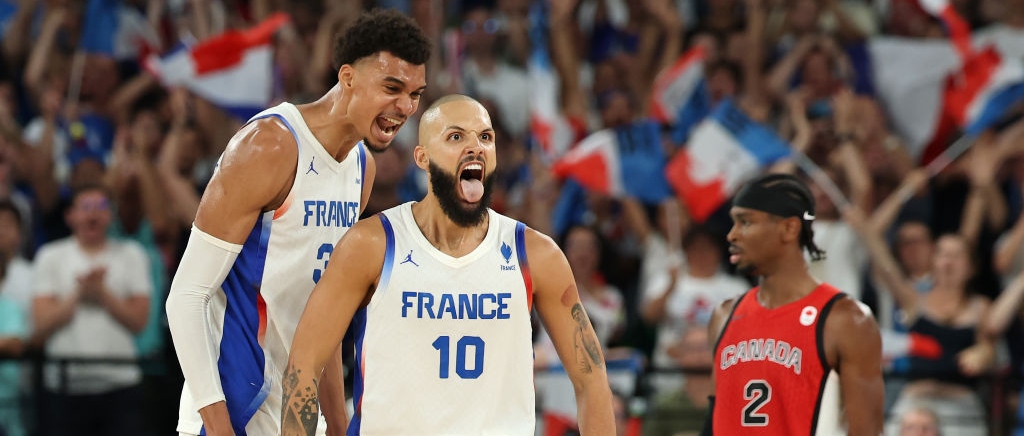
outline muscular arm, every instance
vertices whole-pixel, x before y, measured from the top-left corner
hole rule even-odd
[[[534,303],[562,363],[573,384],[578,407],[578,421],[582,434],[593,435],[614,435],[615,431],[611,392],[607,377],[602,351],[589,319],[580,301],[578,291],[566,258],[550,238],[530,229],[526,236],[526,244],[531,266],[531,275],[534,281]]]
[[[201,415],[208,434],[230,434],[230,426],[217,366],[218,347],[209,324],[209,304],[235,259],[260,213],[278,207],[290,188],[297,159],[296,143],[286,127],[275,119],[265,119],[250,124],[239,131],[229,144],[200,203],[191,237],[171,286],[166,305],[169,326],[186,382]]]
[[[883,405],[884,392],[881,368],[881,339],[877,324],[871,315],[860,308],[856,302],[846,297],[836,302],[826,322],[825,341],[830,363],[838,372],[842,399],[848,424],[848,434],[852,436],[867,435],[875,436],[881,434],[884,420]]]
[[[313,435],[316,429],[320,398],[319,387],[325,366],[337,351],[352,318],[358,308],[364,305],[369,296],[371,287],[376,284],[384,261],[385,241],[383,227],[378,219],[367,219],[359,222],[342,237],[332,254],[332,258],[324,274],[312,292],[296,330],[289,356],[289,362],[283,378],[282,421],[281,434],[285,436],[300,435]]]
[[[324,416],[327,424],[327,432],[328,436],[337,435],[344,435],[348,425],[348,421],[344,383],[344,374],[340,343],[330,358],[323,372],[323,379],[320,384],[319,398],[322,405],[321,412]]]
[[[293,183],[298,154],[294,138],[284,125],[275,118],[267,118],[251,123],[244,127],[233,137],[223,155],[214,174],[201,199],[195,220],[196,227],[217,238],[230,243],[243,244],[251,231],[256,220],[261,212],[275,209],[283,202]]]

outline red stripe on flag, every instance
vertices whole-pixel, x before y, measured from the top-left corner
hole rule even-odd
[[[704,185],[699,185],[690,178],[691,159],[686,150],[680,150],[670,161],[664,170],[666,178],[688,211],[693,220],[697,223],[704,223],[724,202],[724,183],[720,178]]]
[[[693,48],[683,54],[673,65],[659,73],[655,79],[649,105],[649,110],[652,117],[661,122],[667,122],[671,119],[674,119],[677,115],[668,113],[669,108],[663,107],[659,98],[671,84],[689,68],[690,64],[699,60],[703,60],[705,53],[703,46],[696,44]]]
[[[980,92],[988,83],[999,67],[1001,57],[991,45],[983,51],[973,54],[964,60],[962,69],[948,78],[944,95],[944,108],[951,117],[962,127],[968,124],[967,116],[970,105]]]
[[[939,17],[947,26],[950,36],[951,41],[962,58],[968,58],[972,53],[970,28],[967,22],[958,14],[954,8],[950,5],[943,9]]]
[[[196,69],[196,75],[231,67],[241,62],[246,49],[269,43],[275,31],[289,21],[289,15],[279,12],[274,14],[256,26],[243,31],[233,30],[225,32],[219,36],[199,44],[192,49],[191,53]]]
[[[594,153],[569,162],[563,160],[557,162],[552,166],[552,170],[558,178],[571,177],[587,189],[606,194],[610,193],[611,187],[609,177],[610,172],[604,157],[597,153]]]

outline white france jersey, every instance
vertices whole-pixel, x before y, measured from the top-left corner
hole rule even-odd
[[[363,144],[359,142],[341,162],[336,161],[315,138],[294,105],[284,103],[256,115],[251,121],[276,116],[291,132],[299,149],[294,184],[280,208],[260,215],[221,289],[210,302],[211,323],[215,340],[220,344],[218,366],[228,409],[237,433],[242,426],[249,435],[278,434],[280,429],[281,376],[286,366],[293,335],[312,289],[322,274],[337,241],[357,221],[364,181],[366,154]],[[198,434],[203,424],[187,388],[183,389],[178,431]],[[229,195],[245,195],[246,186],[228,186]]]
[[[434,248],[415,223],[410,202],[378,214],[386,235],[386,251],[379,283],[366,308],[359,310],[353,320],[357,365],[354,386],[355,414],[348,430],[349,435],[533,435],[535,425],[535,403],[531,320],[532,286],[525,250],[525,225],[489,210],[489,227],[481,244],[467,255],[455,259]]]

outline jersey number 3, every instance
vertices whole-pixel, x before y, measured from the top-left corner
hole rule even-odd
[[[317,253],[317,260],[323,260],[323,269],[315,268],[313,271],[312,278],[314,283],[318,283],[324,271],[326,270],[329,259],[334,247],[333,245],[328,243],[324,243],[318,248]]]
[[[744,389],[744,399],[749,401],[743,409],[742,416],[742,426],[761,427],[768,426],[769,416],[763,413],[758,413],[761,408],[771,399],[771,386],[764,380],[751,380],[746,385]]]

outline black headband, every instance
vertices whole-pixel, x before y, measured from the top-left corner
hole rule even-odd
[[[733,199],[733,206],[758,210],[785,218],[790,217],[798,217],[807,223],[815,219],[813,211],[799,204],[798,200],[787,194],[784,190],[764,186],[758,183],[751,183],[740,190]]]

